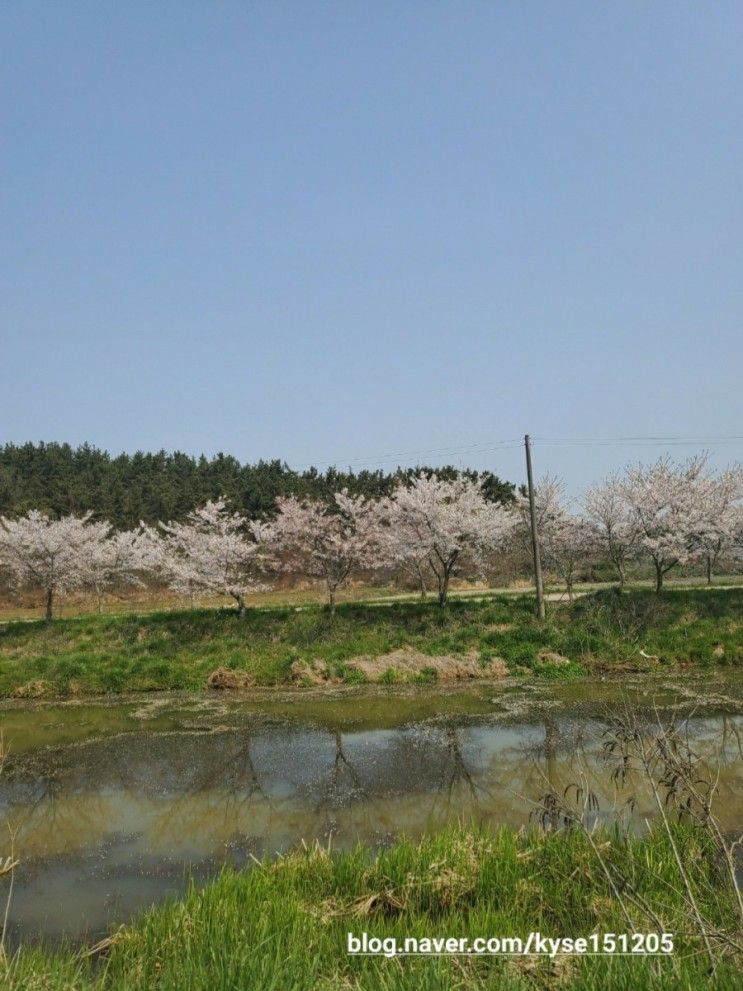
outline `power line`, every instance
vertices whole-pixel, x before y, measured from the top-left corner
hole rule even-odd
[[[531,437],[531,445],[543,447],[560,447],[583,446],[589,447],[614,446],[654,446],[660,444],[671,446],[694,446],[702,444],[731,445],[743,444],[743,436],[733,435],[701,436],[677,436],[640,436],[581,438]],[[358,458],[308,462],[297,466],[298,470],[316,467],[355,466],[361,468],[398,462],[402,460],[424,456],[458,455],[468,453],[488,453],[522,446],[523,441],[517,437],[478,444],[402,451]]]
[[[331,461],[315,461],[297,466],[301,468],[335,466],[340,464],[350,466],[354,465],[379,464],[393,462],[398,460],[426,455],[449,455],[465,453],[476,451],[485,452],[512,447],[521,446],[523,442],[517,439],[511,439],[500,441],[493,441],[481,444],[441,448],[432,448],[398,452],[352,459],[338,459]]]
[[[727,435],[719,436],[638,436],[611,438],[552,438],[538,437],[533,439],[542,446],[593,446],[621,446],[636,445],[641,446],[663,444],[674,446],[695,446],[701,444],[731,444],[735,445],[743,443],[743,436]]]

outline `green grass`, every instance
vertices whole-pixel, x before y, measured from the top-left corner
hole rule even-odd
[[[629,925],[588,840],[582,832],[471,832],[456,828],[413,843],[402,842],[374,857],[363,847],[334,858],[319,849],[304,851],[238,873],[227,871],[203,889],[190,888],[184,899],[153,909],[117,935],[105,953],[93,960],[71,950],[22,949],[0,975],[9,991],[279,991],[452,991],[466,988],[529,991],[543,987],[619,991],[741,987],[740,959],[714,937],[715,977],[687,901],[668,837],[657,831],[644,838],[598,833],[594,838],[611,876],[625,891],[625,905],[637,932],[658,931],[639,904],[648,905],[666,932],[675,934],[675,951],[671,958],[561,957],[554,959],[487,957],[349,957],[346,952],[346,933],[365,933],[380,938],[521,936],[535,929],[550,937],[628,932]],[[740,924],[732,886],[707,835],[691,828],[676,827],[673,834],[698,906],[710,930],[740,940]]]
[[[453,600],[444,611],[434,603],[394,602],[385,605],[349,604],[340,606],[334,618],[323,607],[251,609],[242,622],[232,610],[196,610],[143,614],[88,616],[52,622],[11,622],[0,626],[0,698],[9,696],[26,684],[26,695],[53,696],[159,690],[202,690],[211,671],[220,666],[251,673],[258,685],[289,683],[293,662],[324,662],[333,677],[350,682],[364,680],[346,663],[357,655],[378,656],[405,646],[428,656],[477,653],[485,676],[491,660],[500,656],[512,672],[545,677],[574,677],[596,667],[645,669],[668,665],[740,664],[743,659],[743,588],[673,589],[658,597],[649,591],[601,591],[577,600],[573,606],[551,604],[547,621],[540,625],[533,617],[533,600],[528,596],[495,596],[483,601]],[[539,656],[545,651],[561,655],[557,663]],[[393,670],[384,680],[395,681],[403,676]],[[424,672],[410,680],[427,681],[432,675]]]

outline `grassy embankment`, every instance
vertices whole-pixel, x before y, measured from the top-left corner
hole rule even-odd
[[[59,618],[83,617],[101,612],[107,615],[143,614],[188,609],[218,609],[235,607],[232,597],[197,593],[192,599],[164,587],[126,587],[107,595],[99,611],[97,599],[87,590],[74,591],[59,599],[55,608]],[[267,589],[250,595],[250,606],[290,608],[312,605],[322,606],[327,601],[327,591],[321,582]],[[418,593],[395,586],[354,582],[339,591],[338,602],[348,604],[379,604],[399,601],[420,602]],[[0,592],[0,624],[17,620],[36,620],[44,616],[45,600],[43,591],[27,590],[21,598]],[[451,600],[488,597],[498,594],[517,596],[532,593],[530,582],[520,580],[497,587],[459,579],[452,582],[450,596]],[[665,589],[701,589],[710,590],[729,587],[743,587],[743,575],[716,575],[711,585],[697,575],[680,573],[665,581]],[[615,580],[610,577],[601,580],[576,582],[575,596],[611,589],[616,586]],[[654,589],[654,578],[649,575],[635,574],[628,582],[625,588],[638,591]],[[550,600],[566,600],[567,594],[564,585],[550,580],[549,575],[545,582],[545,590]]]
[[[373,859],[362,849],[335,858],[320,850],[305,851],[238,873],[227,872],[202,890],[190,890],[185,899],[154,909],[117,934],[97,955],[64,948],[55,952],[25,948],[0,969],[9,991],[233,991],[245,988],[254,991],[328,991],[485,988],[506,991],[563,988],[621,991],[741,987],[740,917],[733,887],[706,833],[677,827],[673,833],[678,853],[688,867],[688,889],[679,872],[669,838],[659,831],[643,839],[595,834],[592,844],[582,831],[518,834],[508,830],[478,834],[454,830],[411,843],[402,842]],[[347,932],[385,938],[525,936],[534,929],[549,937],[631,932],[631,925],[639,932],[666,931],[676,936],[673,957],[494,957],[482,956],[385,958],[346,955]],[[710,942],[707,950],[688,892],[692,895]],[[614,895],[607,873],[622,894]]]
[[[380,605],[349,604],[340,607],[334,619],[322,607],[253,609],[242,622],[231,610],[198,610],[122,616],[89,616],[52,622],[19,622],[0,625],[0,696],[52,697],[107,692],[204,689],[209,674],[220,666],[245,674],[258,684],[302,683],[305,666],[319,668],[328,679],[359,683],[367,677],[354,666],[354,657],[383,658],[374,679],[436,681],[435,658],[467,658],[469,666],[486,677],[496,671],[569,678],[597,667],[647,669],[678,665],[740,664],[743,660],[743,589],[670,590],[659,598],[647,591],[603,592],[580,599],[572,606],[551,604],[547,622],[539,625],[532,616],[533,603],[529,596],[497,596],[484,601],[455,600],[443,611],[434,603],[399,602]],[[386,666],[385,655],[401,650],[418,654],[419,670],[405,672],[397,668],[394,655]],[[552,652],[561,658],[544,659],[544,652]]]

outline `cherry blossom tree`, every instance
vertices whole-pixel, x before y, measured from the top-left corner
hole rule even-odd
[[[692,556],[705,564],[707,582],[711,583],[713,570],[722,555],[734,549],[740,524],[741,500],[743,496],[743,469],[738,465],[719,474],[700,477],[696,484],[698,499],[699,518],[696,531],[692,537],[693,551]]]
[[[87,581],[94,589],[97,601],[98,611],[102,611],[103,598],[106,591],[118,585],[144,587],[144,575],[155,568],[161,559],[159,552],[159,539],[156,532],[142,523],[138,528],[132,530],[109,533],[91,547],[87,567]]]
[[[442,607],[447,604],[450,579],[464,558],[479,566],[485,553],[502,546],[515,524],[515,515],[500,505],[486,500],[479,484],[463,476],[450,480],[440,480],[435,477],[418,476],[408,485],[399,485],[382,511],[386,516],[386,528],[375,532],[382,560],[396,562],[408,567],[419,567],[424,561],[430,568],[438,584],[438,601]]]
[[[736,567],[743,565],[743,505],[736,505],[733,510],[732,514],[733,518],[732,523],[732,534],[731,545],[729,549],[729,557]]]
[[[540,542],[543,532],[565,513],[564,500],[564,482],[555,476],[545,475],[536,483],[534,493],[536,526]],[[517,506],[520,513],[522,528],[522,537],[526,531],[529,547],[531,544],[531,519],[528,495],[520,492],[517,498]]]
[[[573,602],[575,576],[579,566],[587,560],[596,549],[597,539],[596,531],[588,520],[572,512],[566,500],[564,484],[560,479],[545,475],[534,488],[537,531],[540,547],[545,565],[559,575],[565,584],[569,601]],[[523,529],[531,543],[531,519],[528,496],[520,495],[518,499]]]
[[[656,592],[661,593],[665,574],[677,565],[687,563],[694,552],[696,538],[703,526],[704,512],[701,486],[706,462],[706,457],[694,457],[681,464],[674,463],[669,457],[664,457],[651,466],[640,465],[627,469],[618,489],[628,508],[632,525],[636,526],[639,534],[639,546],[652,560],[655,571]]]
[[[245,518],[229,510],[224,500],[211,501],[189,514],[185,522],[160,524],[163,534],[160,558],[162,571],[171,587],[183,591],[203,590],[209,593],[230,596],[235,599],[239,616],[244,618],[246,607],[245,599],[250,593],[267,587],[258,577],[260,549]]]
[[[584,518],[566,511],[552,522],[540,536],[546,566],[553,568],[565,583],[569,602],[573,603],[575,578],[579,568],[587,562],[596,551],[597,543],[596,529]]]
[[[32,510],[17,519],[0,517],[0,556],[12,586],[17,590],[30,586],[40,588],[45,596],[45,615],[48,622],[52,620],[55,600],[58,595],[68,593],[86,584],[90,578],[90,562],[98,547],[106,538],[110,529],[109,524],[91,522],[91,512],[80,517],[69,515],[55,521],[36,510]]]
[[[377,562],[379,544],[376,531],[380,521],[371,502],[362,497],[351,496],[344,490],[335,494],[333,505],[313,500],[300,500],[293,496],[277,499],[278,513],[274,520],[254,528],[260,543],[270,554],[275,566],[283,570],[297,570],[309,576],[320,578],[325,582],[331,615],[335,612],[337,592],[350,578],[356,569],[373,565]]]
[[[428,561],[429,549],[418,537],[417,531],[411,526],[410,521],[399,513],[393,513],[390,497],[384,497],[372,503],[372,511],[376,517],[374,531],[374,563],[379,567],[394,569],[404,572],[416,585],[422,600],[427,596],[427,579],[434,577]]]
[[[628,504],[624,497],[620,477],[613,475],[603,483],[588,490],[583,500],[586,515],[595,528],[598,544],[603,547],[607,555],[617,570],[621,586],[625,585],[627,564],[638,554],[639,531]]]

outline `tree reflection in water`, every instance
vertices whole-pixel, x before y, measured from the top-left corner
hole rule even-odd
[[[210,760],[194,763],[192,776],[181,792],[162,805],[152,824],[153,835],[165,839],[179,829],[200,838],[200,845],[215,857],[221,850],[224,856],[229,848],[242,848],[253,854],[261,850],[272,834],[275,803],[263,784],[262,777],[256,767],[252,752],[253,738],[248,729],[223,734],[218,746],[211,748]],[[246,835],[243,826],[248,821],[260,828]]]
[[[205,878],[226,861],[238,863],[316,840],[346,847],[360,840],[376,845],[404,835],[413,836],[456,820],[520,826],[527,822],[532,802],[549,790],[559,794],[582,773],[587,787],[600,796],[603,815],[622,806],[602,760],[600,742],[607,715],[598,708],[568,715],[545,707],[521,717],[457,716],[381,729],[360,729],[352,723],[328,727],[247,716],[241,725],[215,726],[207,732],[191,730],[129,733],[13,755],[0,782],[0,816],[17,825],[22,862],[13,908],[16,927],[39,931],[38,892],[50,891],[71,906],[64,920],[74,919],[76,901],[85,898],[86,923],[107,923],[106,898],[122,899],[127,912],[174,888],[190,868]],[[697,717],[689,725],[698,752],[721,769],[719,808],[723,828],[734,829],[743,820],[740,717],[725,711]],[[648,796],[638,792],[634,817],[639,823],[653,811]]]
[[[333,734],[334,746],[334,757],[329,771],[320,785],[318,799],[314,810],[324,816],[324,836],[330,841],[339,831],[338,810],[360,801],[369,802],[371,797],[362,784],[360,776],[344,751],[343,735],[337,728]]]

